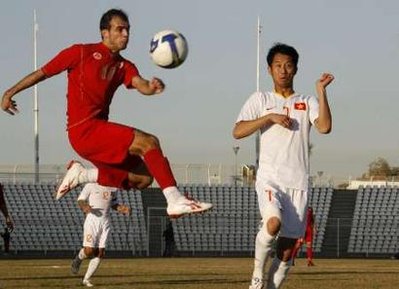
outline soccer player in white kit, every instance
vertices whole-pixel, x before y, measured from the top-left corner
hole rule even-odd
[[[297,239],[304,235],[307,203],[309,169],[309,134],[311,127],[315,126],[319,133],[326,134],[330,132],[332,127],[332,119],[327,97],[326,88],[334,79],[333,75],[324,72],[316,83],[317,97],[295,93],[293,86],[293,81],[296,74],[299,55],[294,48],[285,44],[277,43],[269,51],[267,57],[268,71],[274,82],[274,92],[256,92],[250,96],[242,108],[233,130],[233,135],[237,140],[246,137],[260,130],[260,156],[256,182],[256,188],[262,220],[262,224],[256,237],[254,269],[250,289],[279,289],[290,268],[291,254]],[[264,268],[274,240],[279,233],[276,255],[269,269],[267,281],[264,277]]]
[[[83,260],[87,258],[91,258],[87,271],[83,279],[82,284],[88,287],[94,287],[90,280],[90,279],[97,269],[105,252],[106,243],[110,229],[109,214],[111,208],[123,214],[128,215],[130,214],[131,210],[128,206],[117,203],[116,192],[118,188],[105,187],[95,183],[88,183],[83,188],[78,198],[78,204],[81,209],[86,215],[84,224],[83,241],[83,246],[72,262],[71,268],[72,274],[77,274]]]

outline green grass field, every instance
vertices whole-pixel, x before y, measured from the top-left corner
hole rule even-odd
[[[92,281],[96,288],[135,289],[186,288],[229,289],[248,288],[253,262],[251,258],[177,258],[157,259],[144,258],[140,259],[104,259]],[[343,288],[360,289],[399,288],[399,260],[327,259],[315,259],[316,267],[307,267],[304,259],[297,259],[297,264],[290,272],[288,279],[282,287],[286,289],[338,289]],[[87,267],[87,262],[83,263],[79,276],[70,275],[70,260],[62,259],[58,260],[0,260],[0,288],[36,289],[43,288],[85,288],[80,285],[81,279]]]

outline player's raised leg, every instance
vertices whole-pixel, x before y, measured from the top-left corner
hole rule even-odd
[[[162,190],[167,201],[167,214],[173,218],[177,218],[186,214],[200,213],[211,209],[213,204],[195,200],[187,195],[184,195],[179,191],[169,163],[166,157],[164,156],[160,146],[159,141],[156,137],[136,129],[133,142],[129,149],[129,152],[134,155],[141,155],[148,170],[157,182]]]
[[[57,188],[55,194],[55,198],[58,200],[65,196],[67,193],[79,185],[88,182],[96,182],[98,177],[98,169],[95,168],[87,169],[83,166],[83,164],[75,160],[71,160],[67,166],[67,171]]]

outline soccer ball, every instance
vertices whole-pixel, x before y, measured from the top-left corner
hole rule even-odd
[[[172,30],[164,30],[155,34],[151,41],[150,50],[150,54],[153,62],[157,65],[163,68],[173,68],[177,67],[182,64],[185,60],[187,56],[188,52],[188,47],[187,42],[184,36],[180,33],[176,31]]]

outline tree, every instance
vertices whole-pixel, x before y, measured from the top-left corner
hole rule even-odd
[[[379,178],[383,178],[384,179],[388,177],[392,176],[392,171],[390,166],[386,159],[382,158],[383,157],[379,157],[373,161],[369,164],[369,171],[368,169],[367,177]]]
[[[397,177],[399,176],[399,167],[391,167],[391,175]]]

